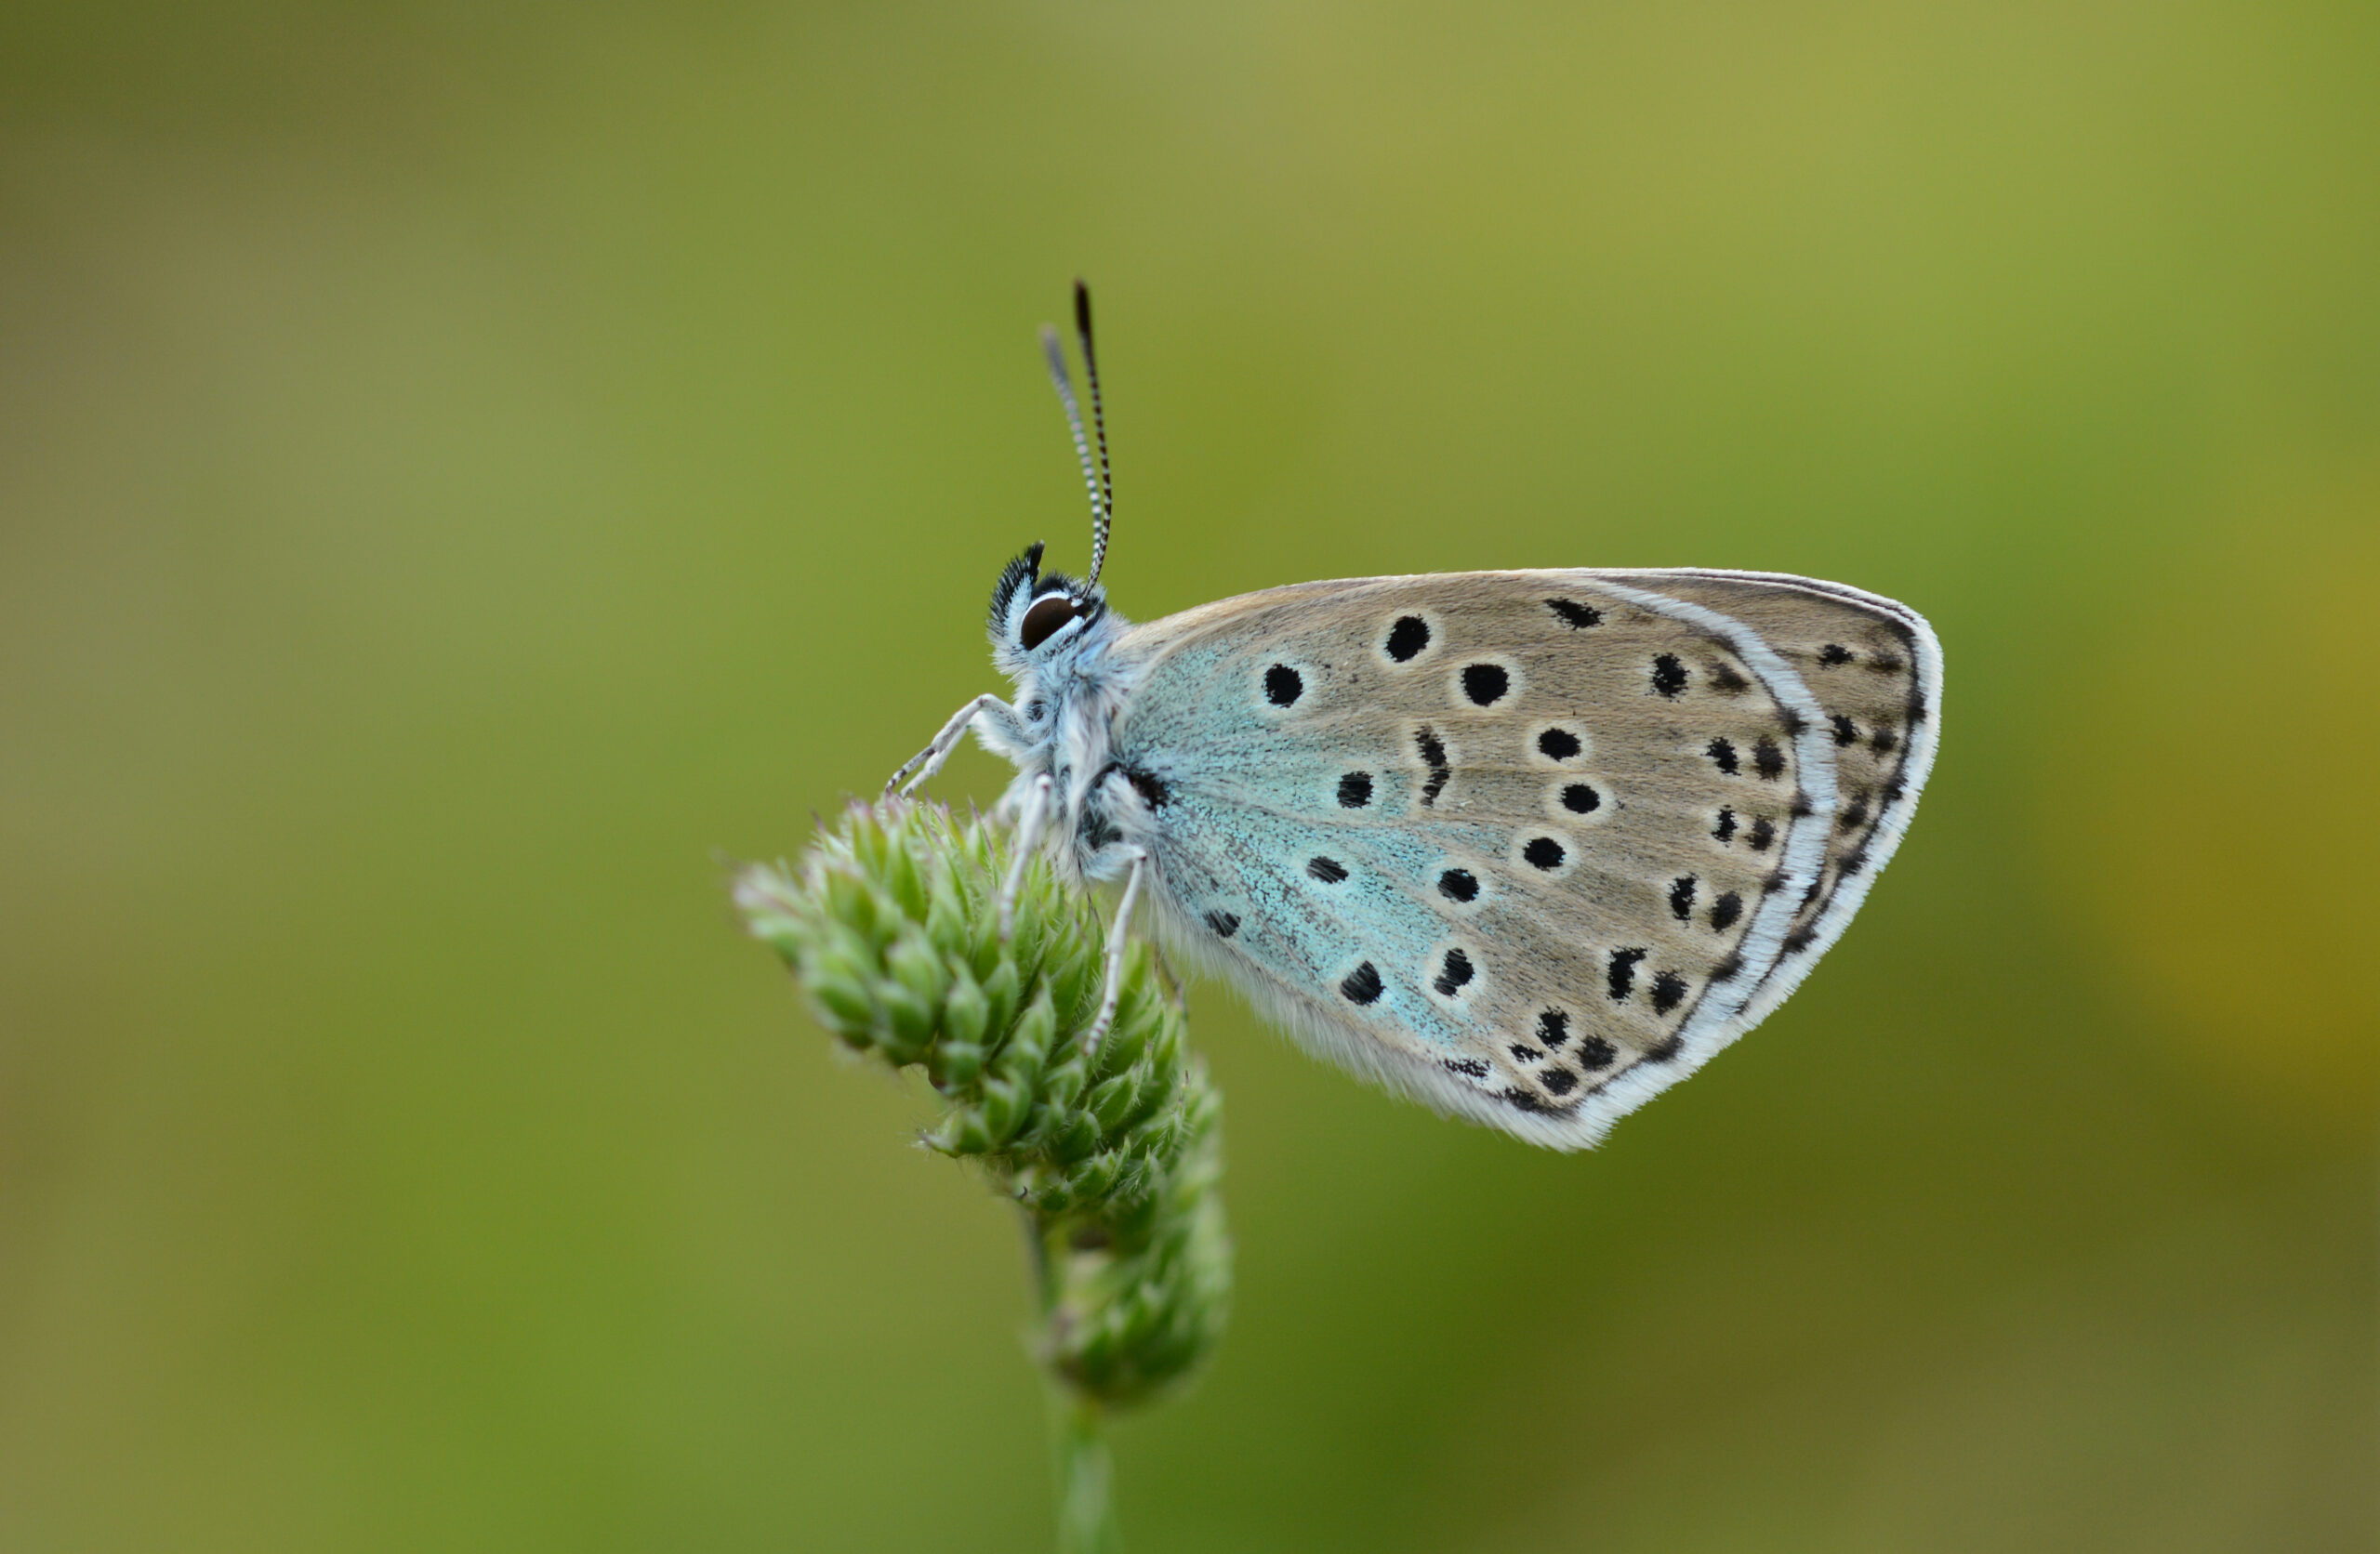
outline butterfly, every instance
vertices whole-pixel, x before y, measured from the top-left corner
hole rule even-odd
[[[1093,1044],[1114,1018],[1129,926],[1140,909],[1169,950],[1226,980],[1310,1049],[1420,1102],[1558,1150],[1593,1144],[1616,1120],[1696,1069],[1778,1007],[1842,933],[1906,831],[1937,748],[1942,653],[1927,621],[1905,605],[1847,586],[1783,574],[1698,569],[1510,571],[1349,579],[1272,587],[1138,626],[1112,611],[1100,582],[1115,507],[1087,289],[1073,294],[1096,456],[1054,329],[1042,341],[1091,496],[1094,544],[1086,578],[1042,571],[1039,543],[1006,565],[990,598],[992,657],[1016,694],[971,700],[887,786],[906,793],[932,777],[969,729],[1019,770],[1001,805],[1017,833],[1004,915],[1029,858],[1046,854],[1077,885],[1121,880]]]

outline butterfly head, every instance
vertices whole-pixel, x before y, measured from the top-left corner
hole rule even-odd
[[[1122,627],[1123,622],[1108,615],[1105,594],[1097,582],[1105,558],[1114,501],[1087,287],[1078,279],[1074,290],[1075,322],[1091,398],[1092,437],[1088,437],[1056,331],[1044,327],[1043,337],[1047,365],[1068,422],[1087,487],[1093,520],[1091,565],[1089,576],[1079,581],[1061,573],[1041,573],[1042,543],[1036,542],[1004,568],[990,599],[989,626],[997,665],[1013,680],[1037,679]]]
[[[1040,573],[1043,546],[1038,541],[1005,567],[993,591],[988,626],[997,663],[1012,678],[1048,667],[1052,662],[1078,651],[1108,612],[1104,591],[1096,582],[1078,581],[1062,573]]]

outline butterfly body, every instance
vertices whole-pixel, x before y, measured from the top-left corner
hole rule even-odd
[[[1093,579],[1041,574],[1038,545],[1008,565],[995,589],[989,624],[996,664],[1016,685],[1013,704],[985,695],[963,708],[905,772],[929,777],[968,727],[1019,770],[1002,806],[1017,819],[1022,851],[1045,850],[1074,882],[1126,881],[1111,948],[1109,997],[1136,900],[1169,949],[1224,978],[1314,1050],[1400,1093],[1552,1148],[1581,1148],[1765,1017],[1840,935],[1904,833],[1937,745],[1942,657],[1933,631],[1914,610],[1846,586],[1768,573],[1553,570],[1349,579],[1271,588],[1138,626],[1113,612],[1096,580],[1107,509],[1096,477]]]

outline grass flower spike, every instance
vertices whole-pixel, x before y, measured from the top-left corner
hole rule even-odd
[[[1106,1413],[1157,1397],[1193,1375],[1212,1351],[1227,1319],[1231,1259],[1220,1198],[1220,1099],[1189,1047],[1182,1005],[1160,986],[1147,945],[1130,947],[1114,1023],[1094,1047],[1086,1042],[1098,1009],[1105,928],[1091,900],[1055,881],[1045,860],[1029,862],[1004,942],[996,901],[1009,862],[1006,837],[979,819],[960,825],[942,806],[889,800],[851,807],[794,870],[754,864],[737,874],[734,896],[751,932],[790,966],[821,1023],[850,1048],[897,1068],[920,1067],[942,1105],[922,1140],[942,1154],[971,1160],[1025,1214],[1038,1272],[1040,1322],[1034,1347],[1051,1381],[1058,1419],[1061,1547],[1085,1551],[1114,1547],[1100,1424]]]

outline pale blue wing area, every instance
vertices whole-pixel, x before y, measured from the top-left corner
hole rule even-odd
[[[1423,969],[1452,925],[1427,904],[1440,873],[1469,863],[1476,875],[1480,854],[1496,844],[1489,827],[1335,823],[1321,813],[1289,812],[1241,800],[1229,784],[1203,789],[1185,779],[1170,805],[1157,861],[1163,878],[1183,908],[1213,932],[1215,913],[1236,924],[1219,939],[1291,988],[1348,1006],[1342,1018],[1394,1021],[1435,1054],[1460,1058],[1477,1036],[1471,1025],[1422,995]],[[1367,1006],[1335,990],[1367,963],[1381,979],[1381,991]],[[1309,772],[1333,776],[1311,757],[1302,763]]]

